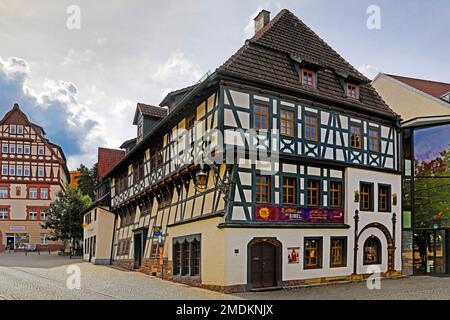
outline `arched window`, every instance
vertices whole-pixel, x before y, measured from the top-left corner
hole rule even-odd
[[[380,240],[376,237],[375,236],[371,236],[365,241],[364,246],[364,257],[363,261],[364,265],[377,264],[381,264],[381,244]]]

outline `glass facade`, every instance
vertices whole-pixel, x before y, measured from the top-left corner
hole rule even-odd
[[[447,273],[450,269],[448,257],[450,246],[450,157],[450,124],[445,124],[433,126],[403,129],[403,194],[402,198],[403,220],[403,230],[412,230],[413,248],[412,256],[414,273]]]
[[[414,195],[413,200],[415,224],[415,228],[431,228],[435,229],[450,226],[450,124],[420,129],[415,129],[413,134],[414,166]],[[407,188],[411,190],[411,186],[407,186]]]

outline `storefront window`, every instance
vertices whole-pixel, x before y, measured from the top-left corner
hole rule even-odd
[[[331,267],[342,267],[346,266],[346,248],[347,238],[341,237],[333,237],[331,238],[330,253]]]
[[[363,262],[365,265],[374,264],[380,264],[381,262],[381,245],[380,241],[377,237],[373,236],[372,236],[366,240],[364,244],[364,258]]]
[[[414,130],[414,171],[415,175],[414,182],[414,215],[416,228],[438,228],[450,226],[450,124],[437,126],[427,128]]]
[[[322,264],[322,238],[305,238],[305,249],[304,260],[305,258],[304,264],[304,268],[307,269],[321,268]]]

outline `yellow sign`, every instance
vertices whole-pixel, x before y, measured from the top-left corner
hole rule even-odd
[[[264,219],[265,219],[269,218],[270,214],[270,209],[265,207],[261,207],[263,208],[260,208],[259,212],[259,216]]]

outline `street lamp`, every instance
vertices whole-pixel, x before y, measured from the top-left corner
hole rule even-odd
[[[212,162],[207,164],[213,171],[213,177],[215,186],[219,191],[219,192],[223,194],[225,202],[228,202],[230,188],[232,184],[232,180],[230,166],[227,166],[227,174],[221,179],[219,168]],[[200,192],[205,192],[207,189],[207,179],[208,175],[203,168],[195,175],[195,188]]]
[[[208,177],[207,173],[202,170],[204,169],[202,169],[196,174],[195,179],[195,186],[197,190],[201,192],[205,192],[207,188],[207,177]]]

